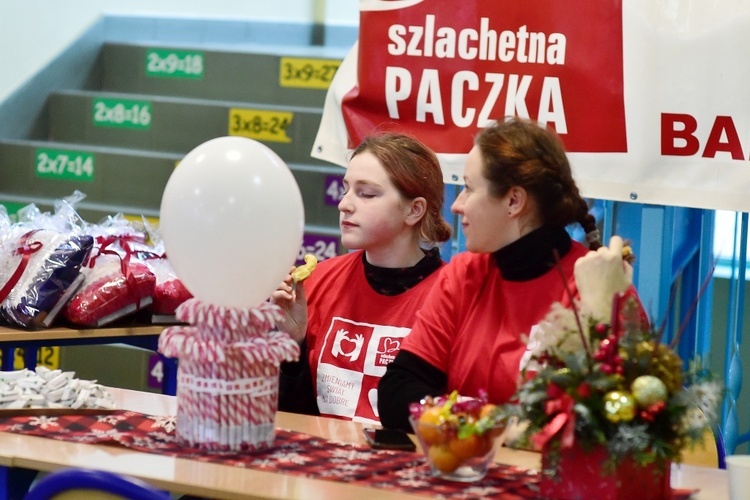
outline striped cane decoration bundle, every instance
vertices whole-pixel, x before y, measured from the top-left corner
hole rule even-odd
[[[285,333],[273,330],[282,317],[280,308],[267,302],[256,308],[234,309],[205,304],[196,299],[189,299],[176,310],[177,318],[190,325],[169,327],[159,336],[159,351],[166,356],[179,359],[177,398],[178,402],[176,436],[181,443],[204,450],[233,452],[256,449],[271,446],[275,435],[274,424],[278,401],[279,363],[298,359],[300,353],[298,344]]]

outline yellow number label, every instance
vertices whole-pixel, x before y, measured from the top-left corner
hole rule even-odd
[[[155,217],[151,217],[140,215],[128,214],[124,214],[125,219],[135,223],[136,227],[141,227],[140,225],[144,223],[144,219],[147,225],[146,230],[148,230],[148,227],[155,228],[159,228],[159,218]],[[155,242],[151,241],[149,236],[146,243],[155,244]]]
[[[287,136],[287,129],[291,123],[293,118],[293,113],[291,112],[245,109],[231,108],[229,116],[229,135],[247,137],[255,140],[264,141],[288,143],[293,141]]]
[[[290,57],[282,57],[280,60],[280,75],[279,82],[281,87],[288,87],[318,89],[328,89],[335,73],[342,61],[338,60],[294,58]]]
[[[44,366],[50,369],[58,369],[60,366],[60,348],[58,347],[45,346],[37,349],[37,366]],[[14,352],[14,370],[20,370],[25,367],[24,354],[24,348],[16,348]],[[0,363],[2,359],[2,353],[0,353]]]
[[[137,223],[141,223],[145,220],[150,226],[154,227],[158,227],[159,222],[159,218],[140,215],[128,214],[124,214],[124,219]]]

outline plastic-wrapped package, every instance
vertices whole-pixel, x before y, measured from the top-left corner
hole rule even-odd
[[[144,218],[143,223],[148,234],[151,245],[147,250],[136,253],[152,270],[156,276],[156,283],[153,302],[151,307],[152,313],[152,323],[179,323],[176,317],[176,310],[179,305],[193,297],[192,293],[188,290],[178,276],[165,254],[163,241],[159,230],[150,224],[148,220]]]
[[[88,235],[64,233],[48,229],[36,229],[4,239],[0,256],[0,314],[5,321],[14,326],[29,328],[44,328],[50,326],[62,307],[82,281],[80,270],[93,245],[93,237]]]
[[[193,296],[176,275],[169,261],[165,258],[151,258],[143,261],[149,266],[156,276],[156,281],[153,298],[153,302],[151,306],[154,322],[176,322],[175,312],[178,306]]]
[[[65,309],[65,317],[73,324],[88,327],[102,327],[147,306],[152,303],[156,277],[147,265],[132,258],[126,239],[119,240],[119,250],[114,250],[111,245],[117,238],[104,240],[99,239],[100,246],[93,252],[88,265],[81,270],[85,277],[84,284],[67,305]]]

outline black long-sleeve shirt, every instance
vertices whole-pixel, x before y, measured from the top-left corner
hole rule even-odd
[[[445,394],[447,385],[447,378],[446,374],[418,356],[402,349],[397,355],[393,362],[389,364],[385,374],[380,380],[378,388],[379,394],[395,394],[393,398],[378,398],[378,410],[382,426],[389,428],[394,428],[412,432],[411,426],[408,420],[408,413],[404,413],[404,408],[408,408],[411,403],[419,401],[427,395],[437,396]]]

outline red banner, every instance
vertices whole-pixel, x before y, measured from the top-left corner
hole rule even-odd
[[[532,117],[555,128],[562,137],[569,152],[627,152],[623,87],[623,36],[621,0],[534,0],[480,0],[461,4],[451,0],[425,0],[417,3],[398,1],[380,3],[393,5],[379,10],[361,10],[359,48],[357,75],[358,85],[348,92],[341,105],[351,149],[376,128],[405,130],[417,136],[439,153],[468,153],[475,133],[490,122],[511,115]]]

